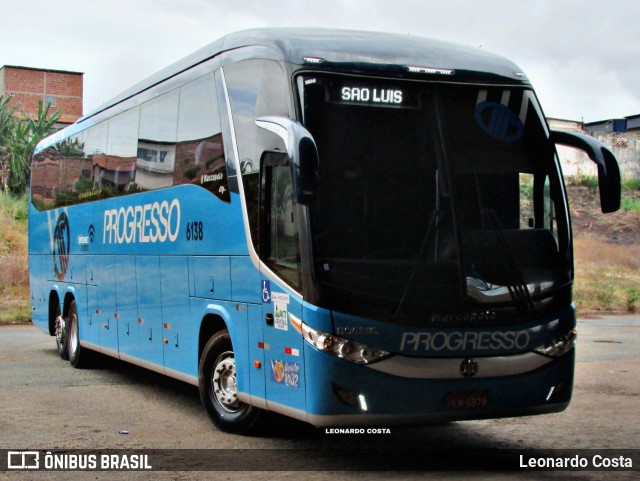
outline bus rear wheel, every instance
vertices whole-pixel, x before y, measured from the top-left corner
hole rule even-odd
[[[62,316],[59,300],[56,305],[55,314],[55,334],[57,349],[59,356],[64,360],[69,360],[68,335],[66,323],[65,319]]]
[[[261,410],[239,400],[236,381],[236,366],[230,336],[227,330],[221,330],[211,337],[204,348],[199,365],[199,387],[201,400],[212,422],[220,429],[229,433],[242,434],[249,433],[255,426]]]
[[[83,368],[89,366],[90,356],[88,350],[80,346],[79,324],[77,306],[75,299],[69,306],[68,315],[66,322],[68,342],[68,357],[71,365],[75,368]]]

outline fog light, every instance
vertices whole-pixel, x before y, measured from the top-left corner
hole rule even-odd
[[[345,389],[333,384],[333,388],[336,395],[340,401],[351,406],[355,407],[359,407],[359,400],[357,395],[351,391]]]
[[[349,390],[343,388],[335,384],[332,384],[333,389],[338,399],[344,403],[357,408],[360,408],[360,410],[365,412],[368,410],[368,406],[366,398],[363,394],[357,394]]]

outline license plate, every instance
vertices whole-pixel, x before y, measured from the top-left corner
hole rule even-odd
[[[465,392],[450,392],[445,395],[444,400],[445,406],[450,409],[475,409],[487,407],[489,399],[489,391],[467,391]]]

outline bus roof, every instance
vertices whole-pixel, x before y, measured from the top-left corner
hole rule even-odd
[[[447,76],[452,81],[469,80],[517,84],[528,83],[525,76],[515,64],[502,57],[477,48],[416,36],[362,31],[313,28],[260,28],[232,33],[217,40],[158,72],[115,97],[79,120],[80,122],[162,82],[225,52],[239,49],[256,47],[261,48],[259,58],[265,58],[265,48],[273,53],[271,58],[302,65],[306,64],[305,58],[317,59],[314,68],[325,70],[378,73],[419,79]],[[419,68],[410,72],[407,67]]]

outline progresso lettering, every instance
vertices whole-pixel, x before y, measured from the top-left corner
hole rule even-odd
[[[524,349],[529,345],[530,337],[526,330],[518,331],[474,332],[437,332],[433,333],[427,332],[404,332],[402,339],[400,349],[412,351],[457,351],[474,350],[479,351],[492,350]]]
[[[169,203],[167,200],[142,205],[130,206],[107,210],[104,213],[103,244],[126,244],[139,243],[174,242],[178,237],[180,226],[180,219],[181,213],[179,200],[175,199]]]

